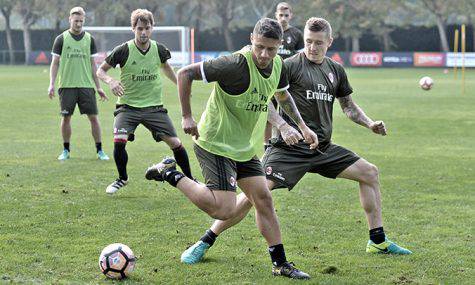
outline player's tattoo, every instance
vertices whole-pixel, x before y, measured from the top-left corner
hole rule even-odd
[[[285,124],[285,120],[281,117],[271,101],[268,105],[268,122],[272,124],[274,127],[278,128],[283,124]]]
[[[299,125],[304,122],[303,121],[299,112],[292,97],[288,91],[284,91],[284,92],[277,93],[276,92],[275,97],[283,111],[298,125]]]
[[[346,96],[338,98],[341,107],[346,116],[354,122],[363,126],[368,127],[371,125],[372,121],[364,112],[352,99],[351,95]]]
[[[196,63],[191,65],[190,65],[183,68],[181,71],[187,77],[189,81],[196,80],[202,80],[202,76],[200,68],[200,63]]]

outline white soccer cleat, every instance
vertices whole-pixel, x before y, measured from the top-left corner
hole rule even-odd
[[[119,190],[120,189],[124,187],[128,184],[128,181],[120,179],[116,179],[114,182],[109,185],[106,189],[106,193],[109,194],[113,194]]]

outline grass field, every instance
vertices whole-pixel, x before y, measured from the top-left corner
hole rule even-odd
[[[72,158],[63,164],[55,160],[62,148],[59,126],[59,110],[57,96],[52,102],[47,96],[48,73],[45,67],[4,67],[0,68],[0,120],[1,124],[0,149],[0,282],[53,283],[111,283],[100,273],[97,260],[101,249],[109,243],[120,242],[129,245],[139,258],[135,272],[125,283],[165,284],[174,283],[198,284],[263,283],[286,283],[290,280],[272,277],[265,243],[254,223],[254,215],[250,215],[239,225],[220,236],[202,264],[187,267],[179,262],[180,253],[190,244],[196,241],[213,221],[196,208],[177,190],[165,184],[152,183],[143,178],[144,170],[152,163],[171,153],[164,143],[156,144],[143,126],[138,129],[135,141],[128,144],[130,185],[113,196],[106,195],[104,188],[117,177],[114,161],[97,161],[87,118],[77,114],[73,117]],[[354,98],[373,119],[382,119],[387,123],[389,134],[385,137],[377,136],[349,121],[335,104],[333,141],[351,149],[379,167],[382,187],[384,225],[389,238],[416,252],[411,256],[381,256],[367,255],[364,250],[368,234],[364,214],[359,204],[357,184],[349,181],[327,179],[314,175],[307,175],[293,191],[280,190],[273,193],[288,258],[314,277],[309,283],[332,284],[473,284],[475,277],[474,263],[475,171],[475,70],[467,70],[466,95],[461,95],[459,81],[455,82],[452,74],[443,74],[442,69],[349,69],[349,78],[355,90]],[[191,150],[191,139],[181,131],[179,106],[175,87],[167,81],[165,87],[165,104],[185,145],[189,150],[194,173],[201,174],[196,159]],[[105,151],[112,157],[112,122],[115,97],[99,105]],[[195,82],[193,97],[194,117],[199,118],[212,86]],[[418,87],[418,79],[425,74],[435,79],[434,89],[426,93]],[[329,272],[328,266],[337,267],[336,272]]]

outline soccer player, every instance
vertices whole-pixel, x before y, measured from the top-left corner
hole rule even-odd
[[[97,157],[101,160],[109,160],[109,158],[102,149],[101,136],[101,129],[98,117],[98,110],[96,100],[94,86],[100,96],[101,102],[108,99],[100,84],[96,75],[96,66],[93,58],[97,52],[94,39],[89,33],[82,30],[85,19],[85,10],[81,7],[75,7],[70,10],[70,14],[69,18],[70,28],[57,37],[54,42],[52,52],[52,60],[50,68],[50,82],[48,90],[49,99],[52,99],[55,95],[55,84],[56,78],[59,72],[59,87],[58,91],[59,95],[62,119],[61,122],[61,131],[63,139],[63,152],[59,155],[58,159],[63,161],[70,158],[71,119],[77,103],[81,114],[87,114],[89,120],[91,125],[92,135],[96,144]]]
[[[164,141],[171,149],[177,162],[187,177],[192,178],[188,156],[186,151],[178,137],[172,122],[163,106],[162,97],[162,81],[160,73],[160,69],[173,83],[177,82],[176,75],[167,60],[171,58],[170,52],[165,46],[150,39],[152,33],[154,22],[152,13],[145,9],[137,9],[131,13],[131,25],[135,38],[114,48],[113,52],[107,57],[98,70],[97,74],[100,79],[109,85],[110,89],[118,98],[115,112],[114,129],[114,158],[119,175],[117,179],[107,187],[106,192],[112,194],[128,184],[127,168],[128,156],[126,149],[126,145],[129,135],[133,134],[139,124],[144,125],[151,133],[156,142]],[[108,70],[118,65],[121,67],[120,80],[116,80],[107,74]]]
[[[303,34],[299,29],[290,25],[290,21],[293,15],[291,5],[285,2],[280,2],[276,7],[275,17],[282,27],[284,32],[283,37],[282,43],[279,48],[278,53],[283,59],[289,58],[304,48]],[[264,139],[264,143],[268,148],[268,142],[272,135],[273,130],[271,124],[268,122],[266,126]],[[277,103],[273,100],[272,100],[275,107],[277,107]],[[278,132],[275,128],[273,132]]]
[[[194,137],[194,149],[206,181],[206,186],[187,178],[175,169],[175,160],[166,158],[146,171],[146,178],[161,181],[166,181],[178,189],[199,208],[215,219],[225,220],[234,216],[240,205],[236,203],[236,187],[239,186],[255,207],[257,226],[267,242],[273,266],[273,274],[298,279],[308,279],[309,275],[295,268],[292,263],[287,262],[279,226],[272,199],[266,183],[262,166],[256,155],[261,146],[270,98],[275,94],[277,100],[302,133],[302,137],[314,148],[318,145],[317,135],[304,124],[291,97],[287,92],[288,84],[283,67],[282,59],[276,54],[282,39],[282,29],[279,23],[273,19],[265,18],[258,21],[250,37],[251,45],[231,55],[221,57],[205,62],[193,64],[182,68],[178,73],[178,87],[182,109],[182,126],[185,132]],[[190,104],[191,88],[193,80],[202,80],[206,82],[215,82],[213,90],[198,125],[193,119]]]
[[[282,27],[284,32],[283,37],[283,42],[279,48],[278,53],[283,59],[289,58],[304,48],[304,41],[302,32],[297,28],[289,24],[293,16],[292,11],[291,5],[285,2],[280,2],[276,7],[275,17]]]
[[[366,252],[373,253],[409,254],[412,252],[399,246],[386,238],[383,228],[381,208],[381,197],[379,181],[379,175],[377,167],[349,150],[331,142],[333,102],[337,99],[348,118],[375,133],[381,135],[386,135],[386,127],[382,121],[372,121],[352,99],[352,90],[343,67],[325,55],[333,40],[331,26],[327,21],[321,18],[309,18],[304,29],[305,50],[284,61],[289,80],[289,91],[295,101],[304,121],[318,136],[319,143],[317,149],[310,149],[306,142],[299,142],[290,146],[284,143],[282,136],[273,140],[272,144],[267,150],[263,159],[269,189],[286,188],[291,190],[306,173],[316,173],[332,179],[339,178],[349,179],[358,182],[360,190],[360,201],[365,212],[369,228],[369,240],[366,247]],[[242,194],[237,197],[238,208],[233,217],[226,220],[216,220],[212,226],[203,236],[200,240],[182,254],[182,260],[191,263],[199,262],[203,257],[207,249],[213,245],[217,236],[243,219],[253,205],[246,196]],[[281,112],[284,122],[276,124],[296,126],[289,116]],[[274,122],[280,119],[274,118]]]

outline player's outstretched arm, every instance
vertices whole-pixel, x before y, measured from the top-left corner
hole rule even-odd
[[[298,141],[303,139],[300,133],[286,122],[279,114],[275,108],[273,103],[269,101],[268,110],[268,122],[278,129],[283,139],[287,145],[292,145],[298,143]]]
[[[103,89],[101,88],[99,80],[97,76],[97,67],[95,63],[94,58],[91,58],[91,62],[92,74],[93,78],[96,88],[97,93],[99,94],[100,98],[101,101],[105,101],[109,99],[108,98]]]
[[[191,94],[191,89],[193,80],[202,80],[202,76],[200,67],[200,63],[196,63],[189,65],[182,68],[177,72],[177,82],[178,92],[180,100],[182,111],[182,126],[185,133],[194,136],[198,139],[199,135],[197,125],[192,116],[191,106],[190,102]]]
[[[342,109],[346,116],[354,122],[370,129],[375,133],[385,136],[387,133],[385,125],[383,121],[374,121],[367,116],[364,112],[352,99],[351,95],[342,97],[338,97],[339,102]]]
[[[51,100],[54,96],[55,88],[55,83],[59,67],[60,56],[56,55],[53,55],[52,60],[50,67],[50,82],[48,90],[48,95]]]
[[[108,84],[113,94],[120,97],[120,96],[124,95],[124,87],[122,83],[120,81],[116,80],[107,74],[107,71],[113,67],[104,61],[98,69],[96,73],[98,78],[107,84]]]
[[[310,144],[310,149],[316,149],[318,145],[318,138],[316,134],[311,130],[307,127],[300,114],[290,93],[286,90],[284,91],[275,93],[274,96],[282,109],[297,125],[302,133],[303,136],[306,142]]]
[[[166,77],[170,80],[176,85],[177,83],[177,77],[173,69],[168,62],[166,62],[161,65],[161,68]]]

